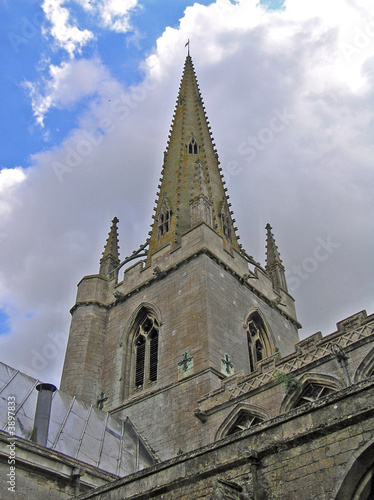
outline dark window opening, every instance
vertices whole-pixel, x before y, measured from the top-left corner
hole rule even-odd
[[[251,339],[249,337],[248,339],[248,346],[249,354],[250,368],[250,372],[254,372],[255,371],[255,367],[254,362],[252,351]]]
[[[256,356],[257,362],[261,361],[263,358],[263,347],[260,340],[258,339],[256,342],[255,346],[256,350]]]
[[[238,418],[227,434],[227,435],[231,435],[242,431],[250,428],[262,422],[264,420],[259,417],[254,415],[247,412],[243,412]]]
[[[188,146],[188,153],[192,155],[197,155],[198,153],[198,147],[195,139],[193,135],[192,136],[190,142]]]
[[[323,397],[335,392],[335,389],[328,387],[324,385],[313,382],[308,382],[305,386],[294,407],[298,407],[307,403],[316,401]]]
[[[263,321],[259,314],[255,312],[247,319],[247,339],[249,358],[249,371],[252,372],[256,371],[258,367],[257,364],[270,355],[270,348],[266,331]]]
[[[170,224],[171,212],[166,203],[164,202],[163,202],[161,207],[159,216],[158,221],[158,227],[159,237],[163,236],[168,232],[170,228]]]

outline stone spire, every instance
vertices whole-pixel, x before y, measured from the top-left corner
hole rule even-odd
[[[175,248],[180,245],[182,235],[198,224],[205,223],[222,236],[226,250],[232,248],[239,251],[239,246],[228,202],[218,158],[195,74],[191,57],[187,54],[166,150],[156,202],[154,221],[150,235],[149,258],[158,250],[168,244]]]
[[[113,278],[114,274],[110,276],[108,275],[120,264],[119,256],[118,233],[117,224],[119,220],[115,217],[112,221],[112,225],[108,236],[102,257],[100,260],[100,267],[99,274],[106,277]]]
[[[275,239],[272,233],[272,228],[269,223],[266,226],[267,233],[266,252],[266,269],[267,273],[271,279],[275,289],[281,289],[288,292],[286,280],[285,275],[285,269],[282,263],[278,249],[275,242]]]

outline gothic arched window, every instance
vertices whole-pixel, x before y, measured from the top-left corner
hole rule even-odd
[[[198,147],[195,138],[193,134],[191,134],[191,138],[188,147],[188,153],[191,154],[195,155],[198,154]]]
[[[254,426],[263,421],[263,419],[246,411],[242,411],[237,418],[232,426],[227,433],[227,435],[231,435],[242,431]]]
[[[250,372],[253,372],[257,370],[257,364],[272,353],[270,351],[270,346],[264,323],[260,315],[256,312],[248,317],[246,324],[247,338],[249,358],[249,364]]]
[[[170,227],[171,211],[168,205],[168,204],[164,198],[161,204],[161,205],[158,218],[158,229],[159,237],[161,237],[165,235],[169,231]]]
[[[300,395],[294,405],[295,408],[303,405],[310,402],[313,402],[336,391],[336,389],[327,386],[321,383],[317,383],[313,381],[308,381],[304,386]]]
[[[151,312],[147,312],[139,323],[135,334],[133,343],[134,347],[134,364],[133,377],[135,390],[140,390],[148,387],[157,381],[158,359],[158,347],[159,325],[157,320]]]

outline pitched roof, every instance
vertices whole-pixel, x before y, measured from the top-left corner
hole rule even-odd
[[[46,447],[99,468],[105,471],[122,476],[130,474],[156,463],[157,458],[128,418],[123,421],[114,417],[90,404],[85,403],[61,391],[55,391],[53,394]],[[8,433],[8,397],[14,396],[16,404],[15,417],[15,435],[31,441],[38,396],[37,386],[39,381],[0,362],[0,429]]]

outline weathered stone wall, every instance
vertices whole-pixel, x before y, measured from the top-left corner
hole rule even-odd
[[[101,389],[101,379],[102,365],[104,354],[105,325],[107,318],[107,310],[98,303],[89,303],[83,307],[79,307],[74,311],[71,326],[65,358],[63,374],[61,382],[61,390],[82,400],[90,403],[95,404],[100,395]]]
[[[367,380],[322,399],[314,403],[310,403],[239,434],[232,435],[200,450],[183,455],[78,497],[80,500],[92,498],[112,500],[158,498],[165,500],[235,498],[244,500],[254,499],[254,478],[257,478],[257,500],[307,500],[312,499],[349,500],[366,472],[374,466],[374,377]]]
[[[244,410],[265,420],[275,417],[292,409],[306,384],[310,382],[325,385],[339,391],[348,386],[350,382],[365,380],[369,374],[374,372],[374,350],[373,346],[374,336],[372,332],[373,318],[369,317],[367,322],[357,329],[350,332],[336,332],[324,338],[319,334],[298,343],[294,354],[283,358],[265,360],[261,370],[249,376],[234,375],[222,381],[221,388],[202,398],[198,403],[199,412],[204,421],[204,429],[206,434],[211,442],[226,435],[238,414]],[[341,351],[345,357],[346,369],[348,380],[344,373],[344,369],[332,350],[332,346],[337,345],[346,346]],[[282,373],[289,373],[296,385],[289,389],[277,376]],[[373,367],[372,371],[368,370],[369,365]]]
[[[265,318],[275,344],[287,353],[292,352],[297,335],[296,327],[283,316],[275,311],[266,301],[257,296],[207,255],[201,254],[154,283],[111,308],[106,331],[105,358],[103,364],[103,390],[108,398],[106,409],[115,412],[116,417],[124,418],[128,415],[162,459],[169,459],[180,451],[190,451],[211,442],[212,438],[194,415],[198,400],[207,394],[219,388],[224,375],[221,371],[222,360],[227,352],[234,365],[234,369],[249,373],[249,361],[246,332],[242,324],[251,310],[260,310]],[[133,348],[132,343],[131,319],[142,304],[151,307],[160,316],[159,363],[157,382],[145,391],[132,392],[133,377],[131,366]],[[178,365],[185,351],[193,358],[191,365],[185,373]]]

